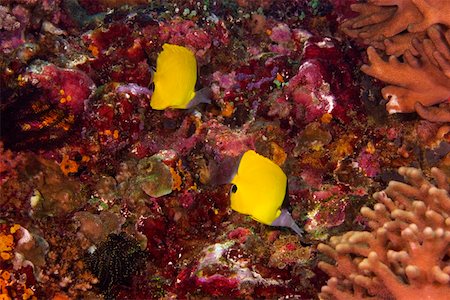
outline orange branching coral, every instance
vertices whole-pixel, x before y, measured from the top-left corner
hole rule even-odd
[[[385,46],[383,42],[387,38],[397,36],[408,28],[410,24],[422,19],[421,13],[411,0],[370,0],[366,3],[352,4],[351,9],[360,14],[356,18],[350,19],[343,23],[341,27],[345,33],[354,38],[361,38],[365,44],[369,44],[378,48],[384,49]],[[402,43],[407,45],[413,35],[407,34],[401,37]],[[398,40],[396,38],[390,41],[390,47],[394,47],[391,45]]]
[[[431,169],[435,184],[428,180],[419,169],[402,167],[398,170],[410,184],[391,181],[386,190],[373,195],[378,202],[372,209],[363,206],[361,213],[369,220],[368,224],[372,231],[353,231],[331,238],[329,245],[320,244],[318,249],[334,260],[335,264],[320,262],[319,267],[331,276],[327,285],[322,287],[321,299],[436,299],[447,299],[450,294],[450,265],[448,260],[450,256],[450,216],[449,178],[437,168]]]
[[[382,91],[383,96],[388,102],[386,107],[389,113],[408,112],[417,112],[422,117],[434,122],[450,122],[450,111],[448,107],[450,92],[450,32],[448,28],[450,24],[450,1],[446,0],[368,0],[368,3],[354,4],[352,10],[359,12],[358,16],[343,23],[341,27],[343,31],[351,37],[362,39],[365,44],[369,44],[368,54],[370,65],[365,65],[361,68],[365,73],[389,84]],[[385,54],[391,55],[386,62],[373,48],[384,50]],[[428,107],[440,103],[445,104],[429,109]]]
[[[419,115],[424,119],[434,122],[450,122],[450,102],[447,101],[446,103],[441,103],[439,106],[435,107],[426,107],[417,102],[415,105],[415,109],[418,115]],[[445,124],[444,127],[446,127]]]
[[[392,37],[384,40],[382,46],[378,46],[379,49],[383,49],[387,55],[393,55],[398,57],[404,54],[408,50],[415,55],[419,55],[413,46],[413,40],[423,40],[426,36],[425,32],[413,33],[405,32],[400,34],[399,34]]]
[[[415,48],[417,49],[421,56],[426,56],[430,62],[442,72],[446,77],[450,79],[450,28],[444,31],[441,26],[434,25],[427,30],[428,38],[424,39],[422,43],[416,41],[413,43]],[[450,122],[450,102],[448,98],[447,101],[443,101],[438,107],[426,107],[417,102],[415,105],[415,111],[423,118],[435,122]]]
[[[421,44],[418,40],[413,41],[414,46],[422,56],[426,55],[429,60],[443,72],[446,76],[450,78],[450,29],[445,30],[440,26],[435,25],[427,29],[427,34],[428,38],[424,39]]]
[[[419,32],[427,30],[431,25],[438,24],[442,24],[450,28],[450,1],[446,0],[411,0],[416,6],[418,10],[419,10],[423,17],[422,19],[413,23],[408,26],[408,31],[413,32]]]
[[[375,77],[391,85],[382,89],[382,96],[389,101],[386,106],[386,108],[390,114],[401,112],[406,113],[415,111],[415,105],[417,101],[426,107],[446,101],[450,94],[450,79],[436,66],[425,55],[417,58],[408,52],[405,53],[405,62],[401,62],[392,55],[387,62],[383,60],[373,47],[369,47],[367,51],[370,63],[370,65],[363,65],[361,70],[370,76]]]

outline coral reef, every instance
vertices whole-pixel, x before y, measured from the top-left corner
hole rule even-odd
[[[450,236],[448,214],[450,208],[449,185],[448,177],[437,168],[431,169],[435,183],[429,181],[419,169],[403,167],[398,170],[408,183],[391,181],[385,190],[374,194],[374,198],[379,202],[373,208],[363,207],[360,211],[368,220],[369,231],[353,231],[331,238],[330,245],[320,244],[318,249],[334,260],[336,265],[320,262],[318,266],[331,276],[327,285],[322,288],[322,298],[327,299],[360,299],[376,297],[378,299],[403,299],[418,298],[446,299],[449,292],[450,273],[448,262]]]
[[[318,299],[321,288],[329,277],[316,264],[325,256],[317,251],[318,243],[327,243],[331,237],[368,228],[359,208],[375,204],[371,195],[399,177],[395,171],[401,166],[420,167],[426,175],[436,167],[450,175],[449,103],[443,99],[448,88],[450,36],[444,15],[423,4],[440,4],[447,11],[446,1],[370,1],[352,6],[360,17],[349,9],[357,0],[305,0],[283,1],[257,0],[196,1],[186,0],[154,1],[128,0],[7,0],[0,3],[0,282],[1,298],[44,299],[199,299],[222,298],[245,299]],[[286,196],[282,206],[305,232],[301,238],[287,229],[267,226],[230,209],[230,184],[243,153],[251,149],[278,164],[288,178]],[[153,72],[164,42],[186,47],[194,53],[198,68],[195,90],[210,89],[209,101],[188,109],[153,110],[150,105],[154,89]],[[359,70],[365,62],[364,70],[392,86],[383,91],[386,96],[408,90],[387,108],[418,113],[389,115],[378,102],[382,96],[380,83]],[[403,280],[401,288],[409,288],[406,274],[394,274]],[[407,38],[409,50],[397,43],[397,37]],[[395,270],[412,269],[396,261]],[[412,18],[430,12],[431,16],[418,20]],[[367,61],[366,44],[372,47]],[[387,61],[384,53],[397,55]],[[361,276],[376,276],[366,270]]]
[[[401,112],[406,113],[416,111],[415,105],[430,106],[447,101],[448,96],[450,96],[450,79],[440,70],[430,62],[426,56],[421,56],[420,60],[410,56],[408,61],[402,63],[392,56],[387,63],[377,54],[375,48],[369,48],[367,51],[370,63],[370,67],[366,65],[361,68],[365,73],[392,85],[390,85],[382,89],[382,94],[385,99],[389,100],[385,107],[390,114]]]
[[[446,32],[450,21],[449,14],[446,14],[450,7],[449,3],[444,1],[412,0],[386,1],[382,0],[352,5],[352,9],[360,14],[342,23],[342,30],[352,38],[362,39],[362,43],[372,45],[367,49],[369,64],[360,68],[363,72],[388,84],[382,91],[383,98],[387,100],[386,108],[389,113],[405,113],[417,111],[420,116],[426,119],[437,122],[449,122],[447,107],[431,108],[425,108],[441,103],[447,104],[450,96],[450,83],[448,74],[449,56],[449,38]],[[373,47],[384,50],[386,55],[390,56],[387,62]],[[438,117],[433,117],[435,111],[439,111]],[[433,5],[441,5],[440,9],[433,8]]]

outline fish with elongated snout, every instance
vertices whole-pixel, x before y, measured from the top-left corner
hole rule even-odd
[[[271,160],[259,154],[252,150],[248,150],[243,155],[238,166],[237,172],[231,181],[233,185],[230,192],[231,204],[231,208],[237,212],[251,216],[255,220],[267,225],[274,226],[288,227],[301,236],[303,232],[293,219],[289,212],[281,207],[287,195],[287,177],[281,168]]]

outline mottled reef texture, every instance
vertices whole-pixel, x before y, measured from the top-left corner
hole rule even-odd
[[[0,299],[320,299],[357,299],[374,296],[378,299],[401,299],[400,295],[447,295],[449,287],[449,178],[450,174],[449,105],[450,35],[449,0],[370,0],[365,2],[332,0],[252,1],[7,0],[0,2]],[[230,209],[228,184],[241,154],[250,148],[278,163],[289,178],[287,209],[305,232],[303,239],[287,229],[263,225]],[[202,104],[190,110],[151,110],[150,101],[153,92],[152,69],[164,42],[185,46],[195,54],[199,66],[196,89],[211,88],[211,104]]]

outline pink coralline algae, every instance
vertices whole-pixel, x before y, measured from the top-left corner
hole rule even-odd
[[[140,35],[133,35],[130,27],[125,24],[117,22],[109,25],[107,29],[103,28],[84,34],[83,39],[88,46],[88,50],[91,52],[92,58],[88,59],[84,64],[80,66],[87,74],[91,75],[94,81],[98,84],[103,84],[112,81],[138,84],[144,86],[148,85],[151,79],[150,67],[147,62],[143,37]]]
[[[7,6],[0,6],[0,19],[2,20],[0,24],[0,36],[1,40],[0,45],[0,49],[4,52],[10,52],[25,42],[23,38],[23,32],[28,24],[29,23],[30,13],[25,7],[18,5],[12,9]]]
[[[216,122],[210,122],[209,124],[205,124],[205,128],[207,128],[207,132],[206,135],[208,143],[208,148],[212,149],[215,153],[219,155],[236,157],[244,152],[249,149],[254,148],[254,140],[251,135],[246,134],[243,132],[235,130],[231,130],[225,126],[222,125]]]
[[[97,90],[86,106],[86,113],[84,116],[84,125],[83,134],[86,141],[89,141],[92,151],[98,151],[106,155],[110,155],[129,147],[141,137],[144,130],[144,120],[149,108],[149,100],[152,92],[146,88],[133,84],[120,84],[112,83],[103,86]]]
[[[222,22],[218,22],[217,24],[212,23],[212,30],[208,32],[196,25],[193,21],[180,19],[175,18],[169,22],[160,24],[159,37],[161,41],[173,44],[182,45],[191,49],[195,54],[197,58],[201,60],[202,63],[205,63],[211,58],[205,57],[211,47],[223,45],[227,44],[229,39],[227,30]]]
[[[279,269],[283,269],[288,266],[292,266],[298,264],[304,264],[310,259],[311,255],[311,249],[308,247],[302,247],[299,240],[299,236],[290,236],[288,237],[284,236],[275,240],[271,248],[271,254],[269,260],[269,266],[275,267]]]
[[[36,0],[20,1],[11,0],[9,1],[2,1],[0,7],[0,52],[7,54],[11,53],[21,45],[28,42],[33,42],[39,38],[38,34],[42,30],[44,31],[50,27],[55,28],[60,22],[62,18],[62,13],[60,9],[60,0],[54,0],[34,1]]]
[[[20,28],[20,23],[14,15],[11,15],[11,12],[9,8],[5,6],[1,6],[0,9],[0,15],[2,18],[2,22],[0,25],[1,30],[10,31]]]
[[[319,236],[325,233],[327,229],[340,225],[345,221],[346,215],[346,210],[349,204],[349,198],[344,194],[336,187],[328,191],[317,191],[313,193],[313,198],[314,208],[307,213],[307,220],[305,224],[305,230],[309,232],[314,233]]]
[[[84,73],[75,69],[68,69],[60,68],[54,65],[43,63],[45,64],[37,64],[29,68],[29,72],[22,76],[22,81],[25,83],[30,83],[34,86],[43,90],[51,103],[57,105],[62,108],[66,108],[74,114],[79,115],[84,109],[85,100],[87,100],[95,88],[93,81]]]
[[[286,88],[286,92],[291,95],[295,110],[295,119],[301,121],[308,123],[319,118],[326,113],[332,113],[335,106],[335,97],[330,92],[330,85],[322,78],[323,69],[322,65],[317,61],[311,60],[303,63],[300,67],[297,74],[289,80],[289,84]]]
[[[364,150],[360,155],[358,161],[359,166],[368,177],[374,177],[378,175],[381,172],[379,160],[376,153],[371,153],[371,151]]]
[[[242,131],[234,130],[216,122],[211,122],[205,124],[206,132],[206,140],[207,142],[204,148],[206,156],[204,157],[208,159],[208,177],[206,181],[212,184],[219,184],[229,182],[234,174],[237,170],[237,164],[241,155],[247,150],[255,148],[255,136]]]
[[[265,279],[257,272],[252,270],[248,259],[241,252],[240,248],[232,241],[213,244],[204,248],[196,266],[186,269],[177,277],[177,284],[180,288],[193,290],[194,285],[208,294],[217,297],[232,297],[236,298],[251,294],[253,289],[260,285],[267,286],[276,286],[281,284],[282,280],[269,279]]]
[[[271,29],[270,38],[273,41],[279,43],[287,43],[291,41],[292,39],[292,33],[288,25],[286,24],[280,23]]]
[[[356,107],[359,91],[354,85],[352,77],[352,70],[348,62],[354,62],[356,54],[351,51],[344,53],[340,50],[341,46],[337,40],[328,37],[322,38],[314,36],[306,41],[303,50],[303,55],[306,60],[317,60],[319,65],[322,69],[321,73],[325,83],[329,84],[329,89],[335,98],[335,103],[332,114],[345,122],[350,121],[347,113],[349,108]]]
[[[251,232],[248,228],[238,227],[230,232],[228,235],[229,238],[237,241],[241,243],[245,243],[247,240],[247,239],[251,233]]]
[[[289,55],[294,41],[292,37],[293,34],[291,30],[288,25],[283,23],[280,23],[273,27],[269,31],[269,36],[272,41],[277,44],[272,44],[268,47],[272,52],[277,53],[283,55]]]
[[[285,118],[288,111],[290,116],[296,123],[305,124],[317,120],[325,114],[330,114],[345,122],[350,121],[345,107],[354,106],[357,98],[358,92],[353,86],[351,76],[351,70],[345,62],[344,54],[339,50],[337,41],[330,38],[320,38],[308,33],[302,33],[298,36],[299,42],[304,45],[301,46],[303,59],[296,73],[292,74],[285,84],[282,84],[283,88],[282,93],[276,96],[270,107],[269,115]],[[285,73],[281,70],[276,70],[280,75]]]

